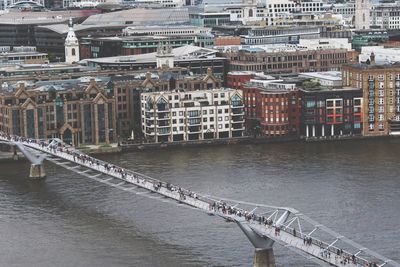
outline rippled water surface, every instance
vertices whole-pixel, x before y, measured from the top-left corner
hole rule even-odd
[[[237,226],[194,210],[112,188],[76,174],[50,163],[45,166],[48,176],[44,181],[30,181],[26,179],[30,164],[19,162],[0,164],[0,266],[250,266],[252,262],[253,248]],[[197,191],[218,196],[274,205],[294,207],[307,215],[346,236],[388,257],[400,261],[400,140],[374,140],[367,141],[320,143],[296,143],[185,148],[102,156],[106,160]],[[278,266],[316,266],[299,256],[277,245],[275,251]]]

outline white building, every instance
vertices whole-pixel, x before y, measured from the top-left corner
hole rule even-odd
[[[178,25],[154,26],[148,25],[150,26],[129,26],[122,30],[122,34],[128,36],[191,36],[198,35],[202,34],[207,35],[211,34],[211,28],[194,26],[188,25]]]
[[[300,39],[299,42],[298,46],[301,47],[306,48],[310,50],[329,49],[344,49],[349,50],[353,49],[351,44],[347,38],[320,38],[318,39]]]
[[[299,76],[302,77],[310,78],[318,82],[323,86],[330,87],[341,87],[342,85],[342,81],[341,72],[339,71],[329,71],[325,72],[312,72],[300,73]]]
[[[389,3],[379,3],[375,4],[373,10],[371,11],[371,15],[372,25],[377,26],[383,29],[400,29],[400,1],[395,1],[397,2]]]
[[[268,25],[277,25],[276,20],[280,18],[285,18],[294,13],[303,13],[317,14],[322,13],[323,1],[317,0],[300,1],[292,0],[268,0],[264,1],[250,0],[242,0],[241,2],[235,1],[218,1],[218,3],[206,3],[204,6],[204,12],[227,12],[231,14],[231,21],[239,21],[246,25],[249,24],[255,24],[260,23]]]
[[[157,5],[163,7],[172,8],[177,7],[181,7],[185,5],[185,1],[183,0],[135,0],[135,4],[143,5],[144,4]]]
[[[79,62],[80,58],[79,51],[79,45],[78,40],[73,29],[72,17],[71,19],[70,17],[69,26],[69,30],[67,34],[67,36],[65,40],[65,62],[71,64],[75,62]]]
[[[375,57],[375,63],[378,64],[383,64],[399,62],[400,60],[400,48],[386,48],[383,46],[365,46],[361,48],[361,52],[359,56],[359,62],[365,62],[370,59],[371,54],[374,53]]]
[[[370,19],[370,14],[372,7],[372,5],[371,0],[356,0],[355,3],[355,25],[354,25],[357,31],[358,30],[369,29],[371,24]]]
[[[189,91],[160,92],[142,93],[141,97],[142,119],[142,130],[146,139],[156,142],[165,142],[197,140],[227,138],[243,136],[244,130],[244,109],[241,90],[227,89],[220,89]]]

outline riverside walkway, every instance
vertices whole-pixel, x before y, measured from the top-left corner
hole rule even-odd
[[[271,261],[272,244],[275,242],[323,266],[377,267],[386,266],[393,266],[400,267],[399,263],[393,261],[358,244],[309,218],[292,208],[278,207],[229,199],[224,199],[194,192],[169,183],[164,182],[134,171],[89,156],[71,147],[67,148],[58,140],[45,141],[21,138],[17,136],[10,136],[0,132],[0,142],[30,150],[33,156],[38,155],[38,159],[45,159],[76,173],[127,191],[135,191],[139,189],[146,189],[138,194],[153,193],[199,210],[211,215],[216,215],[223,218],[228,222],[236,222],[256,249],[255,261],[254,266],[275,266],[274,257]],[[264,251],[270,251],[268,255],[257,256],[257,250]]]

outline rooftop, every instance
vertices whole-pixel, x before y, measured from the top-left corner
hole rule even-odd
[[[57,11],[35,12],[16,12],[0,13],[0,24],[14,25],[27,24],[46,24],[63,23],[68,21],[70,17],[77,18],[86,17],[99,12],[96,10],[70,10],[66,11]]]
[[[143,26],[158,25],[189,24],[189,14],[187,8],[168,8],[156,9],[134,8],[136,9],[131,9],[107,13],[95,15],[91,16],[84,21],[81,25],[110,25]]]
[[[214,47],[223,53],[232,52],[245,51],[250,53],[263,52],[268,52],[272,53],[277,52],[285,52],[306,51],[313,50],[330,49],[334,49],[329,47],[325,48],[325,47],[320,48],[316,46],[313,45],[309,47],[293,44],[271,44],[267,45],[238,45],[218,46]]]
[[[187,45],[180,47],[171,49],[174,55],[176,60],[194,60],[200,58],[206,58],[208,57],[215,58],[217,50],[205,48],[200,47],[191,45]],[[99,63],[130,63],[151,62],[155,62],[157,53],[148,53],[146,54],[135,55],[127,56],[119,56],[113,57],[95,58],[87,59],[80,61],[84,64],[88,62]]]
[[[342,80],[341,73],[340,71],[328,71],[324,72],[309,72],[301,73],[299,74],[308,77],[323,79],[327,80],[336,81],[340,81]]]

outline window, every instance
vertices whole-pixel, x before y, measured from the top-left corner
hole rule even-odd
[[[224,125],[220,124],[218,125],[218,129],[222,129],[222,126]]]
[[[214,110],[210,110],[209,114],[211,115],[214,114]]]
[[[223,118],[222,117],[218,117],[218,121],[222,121]]]
[[[207,110],[203,110],[203,115],[207,115]]]
[[[183,111],[179,111],[179,116],[183,116],[184,114],[184,112]]]
[[[207,122],[208,121],[207,118],[203,118],[203,122]]]
[[[229,116],[225,116],[225,121],[229,121]]]

